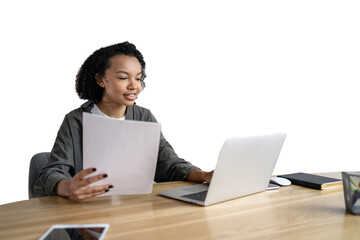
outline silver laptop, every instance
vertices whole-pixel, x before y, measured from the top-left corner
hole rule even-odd
[[[158,194],[160,195],[192,203],[205,206],[245,196],[263,191],[267,189],[271,176],[285,139],[286,134],[281,133],[269,135],[227,139],[224,143],[220,152],[216,168],[210,184],[205,183],[161,192]]]

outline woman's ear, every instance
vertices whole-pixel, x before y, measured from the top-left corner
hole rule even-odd
[[[97,73],[96,72],[95,78],[97,83],[100,87],[104,88],[103,77],[102,77]]]

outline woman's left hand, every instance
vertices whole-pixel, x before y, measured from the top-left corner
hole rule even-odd
[[[213,170],[209,172],[205,172],[204,175],[205,173],[204,180],[205,182],[210,183],[213,175],[214,170]]]
[[[188,176],[187,180],[191,181],[200,182],[205,182],[210,183],[211,181],[214,170],[209,172],[207,172],[200,170],[193,170]]]

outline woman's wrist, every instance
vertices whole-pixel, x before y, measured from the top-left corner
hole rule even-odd
[[[55,191],[57,195],[67,197],[71,195],[68,192],[70,181],[68,180],[61,180],[56,184]]]

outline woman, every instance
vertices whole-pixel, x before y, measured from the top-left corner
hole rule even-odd
[[[82,113],[87,112],[110,118],[155,122],[156,120],[149,110],[135,105],[135,101],[145,85],[144,80],[146,76],[145,71],[145,62],[142,55],[132,43],[124,42],[99,49],[86,59],[79,71],[76,78],[76,90],[80,98],[89,100],[79,108],[67,114],[60,128],[47,166],[43,168],[35,185],[35,196],[58,195],[79,200],[91,198],[109,191],[115,186],[108,184],[97,186],[87,186],[108,177],[106,173],[101,173],[87,179],[86,176],[96,171],[95,167],[83,170],[82,161]],[[157,166],[155,176],[155,182],[186,180],[204,182],[210,182],[213,172],[205,172],[177,156],[171,146],[161,134]]]

